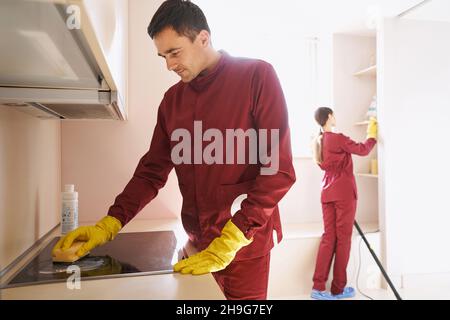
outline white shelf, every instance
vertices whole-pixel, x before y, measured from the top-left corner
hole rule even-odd
[[[377,179],[378,177],[378,175],[371,174],[365,173],[357,173],[356,175],[360,177],[364,177]]]
[[[362,70],[358,72],[354,73],[354,76],[365,76],[363,75],[372,76],[376,76],[377,66],[375,65],[368,68]]]

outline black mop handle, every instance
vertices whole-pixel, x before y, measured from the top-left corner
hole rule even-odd
[[[375,253],[372,249],[369,243],[361,229],[356,221],[354,221],[354,224],[359,233],[363,239],[366,245],[377,264],[385,279],[394,293],[398,301],[403,299],[401,297],[395,288],[389,277],[383,267],[381,263]]]

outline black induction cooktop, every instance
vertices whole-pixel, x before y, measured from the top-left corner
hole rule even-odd
[[[47,246],[11,279],[5,287],[13,287],[27,285],[66,281],[73,274],[74,269],[78,270],[82,280],[98,279],[125,276],[138,276],[150,274],[172,273],[172,264],[178,260],[177,243],[174,231],[156,231],[152,232],[119,233],[114,240],[92,250],[90,254],[73,263],[54,263],[50,254],[59,237],[55,237]]]

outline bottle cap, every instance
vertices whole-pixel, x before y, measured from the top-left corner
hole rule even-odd
[[[73,184],[68,184],[64,185],[64,190],[62,193],[62,199],[65,200],[77,200],[78,198],[78,193],[75,191],[74,186]]]

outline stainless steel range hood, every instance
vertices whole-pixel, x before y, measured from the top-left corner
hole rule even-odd
[[[125,119],[124,103],[118,97],[116,85],[91,24],[82,0],[1,0],[0,5],[0,74],[0,105],[6,105],[42,118],[79,119]],[[79,16],[79,25],[69,25]]]
[[[118,114],[115,108],[117,97],[115,92],[95,90],[76,90],[62,89],[40,88],[24,88],[0,87],[0,103],[5,106],[12,107],[36,117],[43,119],[50,119],[54,118],[63,119],[121,119]]]

